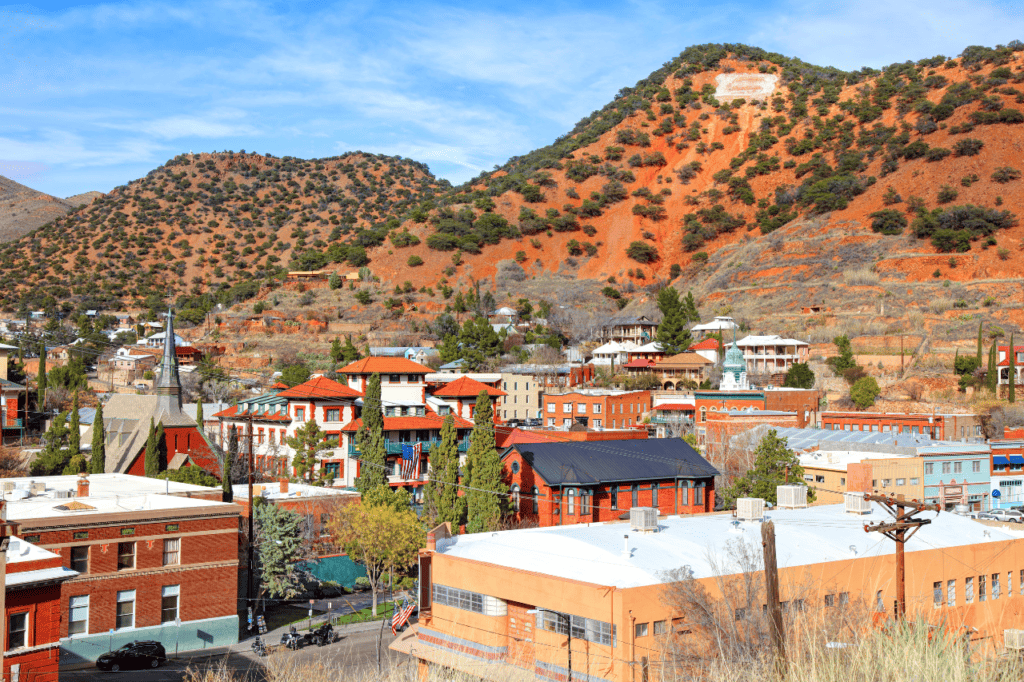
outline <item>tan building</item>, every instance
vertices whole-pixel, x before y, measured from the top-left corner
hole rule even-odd
[[[500,401],[498,408],[501,412],[501,419],[506,422],[511,420],[534,419],[541,417],[543,386],[533,377],[529,375],[506,373],[502,373],[500,387],[506,394]]]
[[[686,388],[680,384],[687,380],[699,383],[706,378],[710,369],[715,363],[696,352],[683,352],[660,361],[654,368],[655,375],[659,376],[664,389]]]
[[[842,503],[844,499],[843,492],[865,492],[874,490],[884,494],[902,494],[909,499],[924,499],[923,474],[924,458],[919,456],[903,456],[886,453],[855,451],[816,450],[800,454],[800,463],[804,470],[804,481],[816,491],[816,502],[826,504]]]

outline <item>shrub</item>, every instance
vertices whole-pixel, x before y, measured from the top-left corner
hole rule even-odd
[[[423,259],[417,255],[411,255],[407,261],[407,266],[412,267],[420,266],[424,263]]]
[[[993,173],[991,177],[996,182],[1003,184],[1019,179],[1021,176],[1021,171],[1011,167],[998,167]]]
[[[674,279],[678,278],[681,274],[681,266],[677,263],[673,263],[670,269],[670,279]]]
[[[693,254],[692,259],[695,263],[703,264],[707,262],[709,257],[707,252],[701,251]]]
[[[860,409],[865,409],[873,405],[880,392],[877,382],[873,377],[863,377],[853,384],[850,390],[850,398]]]
[[[619,291],[610,286],[607,286],[602,289],[602,294],[606,297],[615,300],[621,299],[621,295]]]
[[[526,262],[527,258],[525,251],[516,251],[515,258],[516,262],[521,263]]]
[[[644,264],[651,263],[657,261],[659,257],[657,249],[653,246],[641,241],[633,241],[626,250],[626,255],[631,259]]]
[[[952,153],[949,149],[941,147],[932,147],[928,152],[925,158],[930,162],[937,162],[943,160]]]
[[[956,155],[962,157],[978,155],[984,146],[984,142],[980,140],[972,138],[965,138],[958,141],[954,144],[953,150]]]
[[[882,198],[884,205],[888,206],[903,202],[902,201],[902,196],[890,185]]]
[[[958,196],[958,191],[947,185],[942,185],[937,195],[937,201],[941,204],[949,203],[955,200]]]
[[[897,235],[902,234],[908,223],[907,219],[901,212],[891,209],[885,209],[869,214],[869,217],[873,218],[871,227],[874,232],[886,235]]]
[[[356,301],[365,306],[372,302],[372,298],[368,290],[359,290],[355,295]]]
[[[583,251],[582,247],[578,241],[572,238],[567,244],[567,250],[571,256],[577,256],[581,255]]]

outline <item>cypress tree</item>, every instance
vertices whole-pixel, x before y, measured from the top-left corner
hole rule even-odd
[[[102,410],[102,403],[98,403],[93,423],[92,448],[90,464],[90,472],[96,474],[105,473],[105,429]]]
[[[39,411],[43,411],[45,407],[46,373],[46,350],[44,342],[41,341],[39,348],[39,362],[37,378],[37,407]]]
[[[990,392],[996,393],[998,383],[998,374],[996,342],[994,340],[990,346],[988,364],[988,370],[986,376],[986,386]]]
[[[361,355],[358,349],[352,343],[351,335],[346,336],[346,342],[342,350],[342,359],[347,364],[361,359]]]
[[[493,416],[490,400],[486,391],[481,391],[477,398],[474,416],[474,424],[467,456],[465,481],[467,486],[466,493],[467,515],[466,528],[469,533],[494,531],[499,527],[507,501],[508,487],[503,480],[501,462],[495,446]]]
[[[155,423],[151,416],[151,423],[144,456],[145,474],[148,477],[156,477],[159,472],[159,458]]]
[[[79,413],[79,396],[77,390],[74,395],[70,419],[68,441],[69,439],[69,450],[72,457],[79,453],[81,449],[80,418]]]
[[[373,373],[369,379],[363,403],[362,416],[362,424],[356,434],[356,441],[360,451],[360,474],[356,481],[356,489],[364,495],[374,488],[387,485],[385,468],[387,459],[383,431],[384,420],[381,404],[381,381],[379,373]]]
[[[330,356],[333,362],[336,364],[341,362],[344,356],[344,352],[340,342],[340,338],[336,337],[332,343],[330,351]]]
[[[983,322],[979,321],[978,333],[977,338],[977,366],[981,368],[982,358],[982,323]]]
[[[692,340],[689,332],[686,327],[687,319],[683,303],[679,301],[678,291],[672,287],[666,287],[659,292],[657,304],[663,315],[662,321],[659,325],[656,338],[664,351],[668,354],[676,354],[685,351],[690,345]]]
[[[1008,352],[1009,362],[1009,375],[1008,402],[1012,404],[1015,402],[1015,394],[1016,374],[1015,370],[1016,364],[1015,358],[1016,354],[1015,352],[1013,334],[1011,334]]]
[[[156,433],[157,455],[157,473],[166,471],[168,462],[167,457],[167,449],[164,431],[164,427],[161,421],[161,423],[157,425]]]
[[[440,442],[433,446],[429,454],[429,459],[431,466],[430,478],[424,490],[424,511],[431,527],[446,522],[451,522],[453,532],[457,532],[464,516],[464,498],[458,495],[459,471],[458,435],[455,428],[453,415],[449,414],[444,419],[440,434]]]
[[[199,429],[202,434],[205,436],[203,407],[202,396],[200,395],[198,399],[197,405],[196,416],[196,422]]]
[[[223,501],[229,502],[233,501],[232,478],[231,473],[233,464],[238,452],[238,441],[237,426],[232,426],[229,432],[229,438],[227,451],[225,453],[222,476]]]

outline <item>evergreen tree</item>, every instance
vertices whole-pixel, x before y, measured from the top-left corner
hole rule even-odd
[[[148,477],[156,477],[159,473],[159,450],[156,438],[156,427],[153,419],[151,416],[151,423],[144,456],[145,474]]]
[[[1016,357],[1013,334],[1011,334],[1008,352],[1009,363],[1008,402],[1012,404],[1015,403],[1015,395],[1016,373],[1015,374]]]
[[[469,533],[496,531],[501,521],[507,501],[508,487],[504,482],[501,462],[495,444],[492,406],[486,391],[481,391],[476,401],[474,416],[474,426],[470,441],[465,470],[467,515],[466,528]]]
[[[70,418],[68,438],[69,444],[68,448],[72,456],[78,454],[81,450],[80,418],[79,413],[79,396],[77,390],[74,395]]]
[[[45,410],[46,373],[46,350],[44,342],[40,341],[39,350],[39,362],[37,380],[37,407],[40,412]]]
[[[98,403],[93,423],[92,447],[90,465],[90,472],[96,474],[105,473],[105,427],[103,419],[102,403]]]
[[[158,473],[167,470],[168,461],[167,454],[167,445],[163,426],[162,422],[157,425],[156,436],[158,463]]]
[[[454,334],[444,336],[441,344],[438,348],[440,359],[445,364],[459,359],[461,354],[461,349],[459,346],[458,336]]]
[[[42,437],[42,449],[30,467],[30,474],[35,475],[57,475],[63,473],[71,458],[71,454],[67,448],[68,432],[68,411],[62,411],[53,420],[50,427]]]
[[[486,317],[480,316],[475,316],[465,321],[460,338],[462,345],[462,356],[466,361],[466,371],[479,371],[484,368],[488,361],[499,356],[502,350],[501,340],[488,321]]]
[[[196,420],[197,425],[201,433],[205,435],[204,421],[203,406],[203,402],[202,395],[200,394],[197,401]]]
[[[221,481],[223,492],[223,500],[230,503],[233,499],[232,479],[232,469],[239,453],[237,427],[233,425],[229,430],[229,436],[227,448],[224,454],[224,461]]]
[[[993,339],[989,352],[988,371],[986,375],[986,385],[989,390],[995,394],[997,390],[998,384],[997,342]]]
[[[786,373],[783,385],[785,387],[807,389],[813,388],[815,383],[816,378],[814,372],[810,369],[808,364],[796,362],[791,367]]]
[[[761,440],[754,452],[755,458],[754,467],[741,477],[736,479],[733,485],[723,491],[726,507],[733,507],[737,498],[746,497],[761,498],[773,504],[777,504],[777,486],[784,484],[788,475],[788,481],[802,481],[804,470],[797,455],[789,449],[787,437],[779,438],[776,429],[770,429]],[[808,489],[808,502],[814,502],[815,492]]]
[[[352,342],[351,335],[346,337],[346,342],[342,349],[342,361],[347,364],[357,361],[362,357],[359,351]]]
[[[983,346],[982,339],[982,326],[983,322],[979,321],[978,333],[977,338],[977,367],[981,367],[982,359]]]
[[[332,343],[330,351],[330,356],[333,362],[337,364],[341,362],[343,358],[343,349],[340,342],[340,340],[337,336]]]
[[[841,376],[848,370],[857,366],[852,351],[852,346],[849,339],[846,335],[834,337],[833,342],[839,351],[839,355],[827,358],[826,362],[832,369],[837,376]]]
[[[429,459],[431,466],[430,478],[424,490],[424,512],[428,520],[428,526],[432,527],[450,521],[453,532],[457,532],[465,514],[464,504],[465,498],[458,496],[459,470],[458,433],[454,425],[454,418],[450,413],[444,419],[440,434],[440,442],[433,446],[429,454]]]
[[[313,418],[297,429],[294,437],[288,438],[286,442],[296,452],[293,461],[293,465],[299,478],[304,482],[313,485],[322,485],[326,476],[326,469],[317,470],[318,458],[319,453],[337,447],[337,440],[328,438]],[[365,407],[364,409],[364,424],[365,422]]]
[[[659,325],[656,338],[666,354],[673,355],[685,351],[692,344],[692,338],[686,326],[687,321],[683,303],[679,299],[678,291],[672,287],[665,287],[658,294],[658,306],[663,315],[662,321]]]
[[[383,414],[381,404],[381,381],[379,373],[373,373],[369,379],[363,402],[362,423],[356,434],[356,441],[360,451],[360,474],[356,481],[356,489],[365,496],[372,489],[387,485],[385,468],[386,464],[386,451],[383,430]]]
[[[687,322],[700,322],[700,316],[696,306],[692,291],[689,291],[682,303],[683,313]]]

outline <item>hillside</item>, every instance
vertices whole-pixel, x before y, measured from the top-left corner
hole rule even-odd
[[[88,192],[64,199],[57,198],[32,189],[0,175],[0,242],[4,242],[14,240],[49,222],[64,215],[80,206],[87,204],[96,198],[103,195],[99,192]]]
[[[813,303],[839,314],[860,314],[882,334],[916,310],[945,319],[977,313],[1019,327],[1021,291],[1013,282],[1024,242],[1021,142],[1024,102],[1022,45],[996,48],[971,47],[955,58],[935,57],[875,71],[841,72],[740,45],[691,47],[555,141],[455,189],[432,177],[424,165],[402,159],[358,154],[308,161],[229,153],[178,157],[141,179],[7,246],[0,254],[6,272],[0,305],[7,310],[65,300],[70,307],[112,307],[157,297],[215,293],[226,304],[246,299],[284,268],[350,270],[365,263],[380,281],[368,305],[338,291],[330,305],[351,319],[378,320],[396,313],[433,315],[450,301],[434,292],[482,281],[500,297],[544,297],[570,306],[583,300],[608,312],[622,306],[650,305],[645,289],[666,280],[698,294],[705,314],[729,311],[752,326],[810,334],[808,322],[787,319]]]

